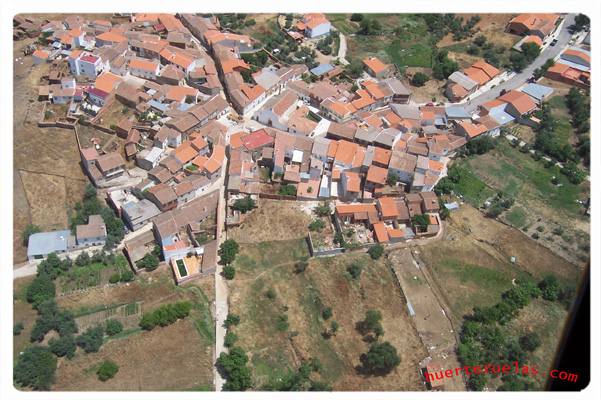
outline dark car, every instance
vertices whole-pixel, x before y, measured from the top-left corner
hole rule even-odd
[[[558,40],[556,39],[555,39],[551,42],[550,46],[554,46],[556,45]]]

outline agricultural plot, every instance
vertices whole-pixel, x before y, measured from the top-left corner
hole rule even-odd
[[[81,291],[57,298],[59,306],[73,312],[80,330],[86,327],[104,323],[108,319],[117,319],[123,323],[124,331],[107,339],[98,353],[78,353],[75,358],[58,364],[57,381],[53,390],[122,390],[126,391],[147,390],[185,390],[212,389],[213,372],[212,368],[214,337],[214,325],[211,310],[214,283],[212,279],[201,279],[183,287],[176,286],[169,271],[159,269],[125,285],[106,285],[91,291]],[[188,318],[165,327],[157,327],[151,331],[143,331],[138,325],[142,314],[155,309],[161,305],[185,300],[192,304],[192,309]],[[117,363],[120,372],[112,379],[105,382],[99,381],[95,373],[98,364],[108,358]],[[153,365],[142,373],[140,368],[144,365]]]
[[[237,344],[247,350],[253,374],[253,387],[258,390],[265,385],[279,380],[286,371],[298,369],[300,361],[316,357],[322,364],[318,379],[332,385],[335,390],[422,390],[416,364],[425,357],[426,353],[406,313],[405,301],[394,282],[392,274],[382,261],[374,262],[366,254],[351,254],[310,260],[305,272],[295,272],[295,263],[307,255],[304,239],[263,243],[243,244],[234,264],[238,273],[231,283],[230,312],[240,316],[242,322],[232,330],[240,337]],[[383,315],[384,340],[389,341],[396,347],[402,364],[386,377],[366,377],[356,372],[360,354],[366,351],[368,346],[356,329],[356,323],[363,319],[368,309],[378,309]],[[352,279],[347,269],[352,262],[361,265],[362,271],[358,279]],[[324,333],[334,319],[340,326],[336,334],[328,339]],[[333,316],[325,321],[322,314],[325,307],[332,307]]]
[[[104,324],[107,320],[112,319],[120,321],[125,329],[132,329],[137,328],[140,319],[142,315],[142,302],[133,302],[127,304],[104,307],[100,310],[95,312],[92,310],[80,315],[76,315],[75,320],[80,331],[85,331],[87,328]]]
[[[100,262],[91,264],[81,267],[75,266],[64,275],[59,278],[60,295],[67,295],[73,292],[88,289],[109,283],[110,277],[114,274],[121,274],[127,270],[127,262],[122,256],[118,256],[114,265],[106,265]]]
[[[512,147],[506,140],[500,139],[496,148],[485,154],[468,159],[465,166],[469,175],[465,182],[460,185],[460,193],[474,205],[481,205],[484,198],[500,191],[504,192],[515,199],[515,205],[501,216],[502,219],[525,232],[530,236],[541,240],[544,244],[572,262],[582,264],[588,260],[589,252],[588,246],[590,222],[578,200],[587,200],[590,190],[588,180],[579,185],[572,184],[555,166],[547,168],[542,160],[534,160],[530,155]]]

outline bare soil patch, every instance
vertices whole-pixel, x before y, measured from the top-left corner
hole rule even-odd
[[[445,82],[431,78],[423,85],[425,86],[417,87],[410,84],[410,80],[406,83],[410,86],[412,93],[412,102],[425,103],[435,101],[444,101],[444,92]],[[415,67],[406,67],[406,76],[411,77],[417,72],[421,72],[431,77],[432,72],[431,68]]]
[[[190,389],[205,385],[212,387],[212,349],[202,341],[190,320],[181,320],[171,325],[157,328],[121,339],[107,342],[98,353],[87,354],[80,351],[72,360],[60,360],[57,372],[57,379],[53,389],[68,391],[80,390],[89,391],[128,391],[179,390]],[[96,375],[96,367],[106,359],[110,359],[120,367],[115,377],[105,382],[101,382]]]
[[[300,202],[260,199],[258,203],[258,207],[249,213],[241,226],[228,230],[228,237],[233,239],[240,243],[253,243],[265,241],[294,239],[307,236],[308,230],[308,226],[311,221],[311,217],[301,210]]]
[[[514,14],[478,13],[480,14],[458,14],[457,16],[466,21],[474,15],[478,15],[481,19],[476,25],[477,32],[474,37],[481,34],[485,36],[489,41],[496,45],[500,44],[510,48],[517,40],[517,36],[505,32],[505,27]],[[471,38],[466,40],[457,42],[453,40],[453,34],[448,34],[436,45],[439,47],[443,47],[459,43],[471,41]]]

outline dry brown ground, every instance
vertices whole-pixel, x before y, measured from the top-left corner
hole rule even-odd
[[[86,391],[125,390],[133,391],[178,390],[189,389],[204,385],[212,385],[212,356],[211,347],[206,345],[199,336],[191,320],[181,320],[169,326],[156,328],[151,331],[108,342],[96,353],[85,354],[80,350],[73,360],[60,360],[57,372],[57,379],[53,389],[59,391],[81,390]],[[96,376],[97,365],[107,359],[114,361],[119,367],[118,373],[110,380],[102,383]]]
[[[308,226],[312,220],[311,217],[301,210],[299,204],[293,201],[280,201],[276,200],[260,199],[259,206],[248,214],[244,222],[241,226],[228,230],[228,238],[234,239],[240,243],[253,243],[265,241],[280,240],[287,240],[296,238],[305,237],[308,233]]]
[[[429,283],[432,279],[423,266],[417,268],[411,247],[388,252],[388,260],[395,272],[405,296],[410,303],[414,312],[412,320],[415,325],[421,339],[428,350],[430,357],[444,369],[454,369],[461,366],[455,354],[457,344],[455,328],[447,315],[450,309],[444,302],[444,297],[440,295],[436,285]],[[466,391],[465,385],[459,377],[445,381],[445,391]]]
[[[460,69],[464,69],[467,68],[476,62],[482,60],[482,58],[478,56],[474,56],[469,54],[450,51],[447,56],[458,63]]]
[[[13,60],[14,70],[14,107],[13,111],[14,143],[13,151],[14,223],[13,228],[14,262],[25,261],[26,251],[21,241],[22,230],[30,223],[38,225],[43,229],[67,227],[66,215],[76,201],[81,198],[86,180],[79,164],[80,159],[73,131],[55,128],[40,128],[36,125],[41,107],[37,100],[37,89],[41,76],[47,72],[48,64],[32,66],[31,57],[25,57],[22,64]],[[14,58],[22,57],[21,49],[33,40],[15,41]]]
[[[417,87],[410,84],[410,80],[405,84],[409,85],[412,92],[412,101],[422,103],[431,102],[434,97],[438,101],[445,101],[444,92],[445,82],[436,80],[432,78],[426,82],[424,86],[420,87]],[[412,77],[417,72],[422,72],[431,77],[432,73],[432,69],[420,67],[409,67],[405,69],[408,77]]]
[[[232,282],[230,302],[232,312],[241,316],[242,323],[233,330],[240,336],[239,344],[248,351],[252,361],[255,383],[258,388],[276,374],[274,370],[279,372],[298,367],[301,360],[318,357],[323,366],[320,378],[333,385],[334,390],[348,391],[353,390],[422,390],[417,365],[427,354],[406,311],[405,300],[395,285],[392,274],[382,261],[373,262],[364,253],[311,260],[308,268],[301,274],[294,274],[292,263],[283,263],[265,268],[243,269]],[[390,374],[384,377],[364,377],[355,371],[360,355],[369,348],[355,328],[355,324],[364,318],[368,309],[380,310],[383,316],[384,340],[389,341],[396,347],[402,360],[400,365]],[[345,276],[345,271],[352,260],[359,260],[364,267],[360,279],[354,281]],[[286,333],[279,332],[275,327],[275,318],[285,311],[291,326]],[[333,319],[340,324],[339,332],[330,339],[324,339],[321,334]],[[325,323],[320,316],[323,305],[333,308],[333,317]],[[266,299],[265,292],[268,288],[273,288],[276,293],[276,300]],[[290,340],[288,332],[299,332]]]
[[[475,15],[481,16],[481,20],[476,25],[476,29],[480,31],[474,35],[474,37],[481,34],[485,36],[488,40],[496,45],[501,44],[507,47],[511,47],[518,40],[517,36],[505,32],[505,27],[514,14],[480,13],[482,14],[460,14],[459,16],[466,20]],[[464,41],[454,42],[452,34],[447,34],[437,45],[438,47],[442,47],[464,42],[471,41],[471,38]]]

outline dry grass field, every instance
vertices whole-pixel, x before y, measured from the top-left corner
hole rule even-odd
[[[305,237],[308,232],[308,226],[312,220],[308,214],[302,211],[300,202],[260,199],[259,203],[259,207],[251,211],[247,216],[244,224],[238,227],[228,230],[228,238],[234,239],[240,243],[251,243],[276,240],[285,240]]]
[[[383,261],[373,262],[366,254],[353,254],[311,260],[307,269],[302,273],[294,273],[294,259],[302,258],[304,242],[297,240],[243,245],[239,258],[236,262],[237,274],[231,284],[230,311],[241,316],[241,324],[233,329],[240,338],[239,344],[248,351],[251,361],[255,388],[259,389],[264,384],[278,377],[284,370],[297,368],[302,360],[318,357],[323,366],[319,377],[332,385],[335,390],[422,390],[417,365],[427,354],[406,311],[405,300],[395,285],[393,276]],[[368,309],[380,310],[383,316],[384,340],[390,341],[397,349],[402,362],[390,375],[383,377],[364,377],[355,371],[360,355],[369,348],[355,328],[355,324],[364,318]],[[359,280],[351,279],[345,269],[354,261],[364,266]],[[332,319],[340,324],[339,332],[328,340],[321,335]],[[284,332],[277,330],[276,319],[283,314],[288,316],[289,328]],[[334,316],[326,322],[321,316],[322,308],[330,306]],[[275,299],[269,299],[265,293],[270,289],[276,292]]]
[[[196,388],[202,386],[212,386],[212,351],[210,346],[200,338],[191,320],[181,320],[171,325],[108,342],[96,353],[78,353],[73,360],[60,360],[57,372],[57,380],[53,390],[114,391],[144,391],[171,390],[176,391]],[[119,366],[119,372],[110,380],[102,382],[98,379],[95,372],[97,365],[107,358],[113,361]]]
[[[394,276],[382,259],[376,262],[363,253],[349,254],[326,258],[310,259],[307,269],[301,273],[294,272],[295,262],[309,256],[305,237],[311,217],[292,202],[273,202],[261,201],[259,208],[253,211],[241,226],[229,232],[227,237],[232,237],[241,243],[241,250],[235,261],[236,275],[230,283],[230,312],[240,316],[241,324],[231,329],[240,337],[237,344],[247,350],[253,374],[254,388],[258,390],[269,382],[275,380],[288,370],[296,370],[302,361],[316,356],[323,366],[317,378],[332,385],[335,390],[423,390],[417,364],[426,357],[427,353],[406,310],[406,301],[396,285]],[[380,310],[383,316],[384,340],[389,341],[398,349],[402,364],[386,377],[366,377],[356,372],[360,355],[368,349],[368,345],[357,331],[355,325],[364,318],[368,309]],[[364,267],[359,279],[353,281],[346,269],[353,262],[357,262]],[[337,334],[328,340],[322,335],[333,319],[341,326]],[[283,331],[278,329],[277,322],[281,315],[286,315],[289,326]],[[333,316],[326,322],[321,315],[324,307],[332,307]],[[274,299],[266,296],[267,291],[276,293]]]

